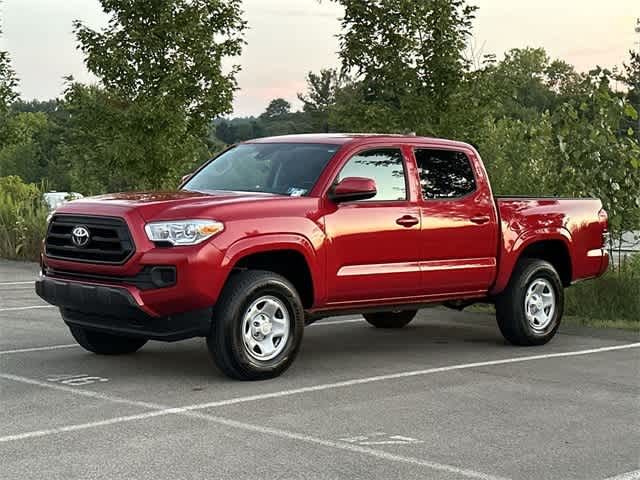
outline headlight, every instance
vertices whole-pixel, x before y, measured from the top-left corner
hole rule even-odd
[[[146,225],[145,230],[149,239],[155,242],[168,242],[174,245],[194,245],[200,243],[205,240],[220,232],[224,229],[223,223],[212,220],[185,220],[183,221],[154,222]]]

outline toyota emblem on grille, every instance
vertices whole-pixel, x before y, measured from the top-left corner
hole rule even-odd
[[[84,226],[75,226],[71,233],[71,239],[73,244],[77,247],[81,248],[86,246],[89,242],[90,238],[90,234],[88,228]]]

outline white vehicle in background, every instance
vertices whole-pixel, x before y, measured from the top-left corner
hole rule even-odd
[[[82,194],[75,192],[59,192],[53,191],[51,192],[47,192],[43,194],[44,201],[45,201],[50,211],[54,210],[66,202],[82,198],[85,198]]]

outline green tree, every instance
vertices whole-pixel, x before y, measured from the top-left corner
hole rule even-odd
[[[579,196],[591,195],[601,198],[609,214],[612,233],[618,235],[626,231],[640,229],[640,146],[633,131],[621,132],[621,125],[628,120],[637,121],[638,113],[631,104],[621,99],[610,89],[611,73],[605,70],[597,69],[583,76],[573,96],[569,98],[553,113],[552,118],[557,149],[558,167],[554,172],[557,177],[558,193]]]
[[[363,129],[362,122],[358,118],[383,117],[393,129],[417,130],[427,133],[433,131],[449,101],[462,79],[468,64],[463,55],[476,8],[466,4],[465,0],[376,0],[368,2],[357,0],[337,0],[345,9],[340,37],[340,54],[344,74],[350,75],[356,81],[347,87],[355,96],[349,108],[355,113],[351,118],[356,129]]]
[[[8,52],[4,51],[0,51],[0,113],[6,113],[8,110],[10,105],[18,98],[18,94],[16,90],[18,83],[16,75],[11,66],[10,58]]]
[[[311,116],[313,127],[315,131],[322,132],[330,132],[329,117],[329,109],[336,103],[336,94],[341,85],[341,81],[337,71],[334,69],[322,69],[319,74],[309,72],[307,76],[307,90],[306,94],[298,93],[299,100],[303,102],[303,110]]]
[[[39,182],[46,176],[49,163],[45,153],[42,149],[40,140],[50,127],[48,117],[40,112],[25,112],[8,116],[5,128],[6,135],[3,147],[0,150],[0,177],[17,175],[27,182]]]
[[[630,51],[630,57],[629,62],[624,64],[624,73],[618,78],[624,83],[628,89],[626,95],[627,102],[635,108],[636,112],[640,112],[640,52]],[[627,123],[627,127],[634,129],[638,140],[640,143],[640,117],[634,121]]]
[[[275,120],[285,116],[291,112],[291,104],[284,99],[280,98],[276,98],[271,101],[266,108],[265,112],[260,115],[260,119],[268,121],[271,120]]]
[[[242,34],[246,25],[241,16],[240,0],[157,0],[151,1],[101,0],[102,7],[109,16],[108,26],[103,31],[95,31],[79,22],[74,22],[74,29],[89,70],[100,79],[100,86],[86,86],[70,82],[65,95],[65,107],[70,113],[64,149],[70,162],[74,182],[88,192],[135,188],[158,188],[174,184],[181,174],[207,155],[206,142],[211,119],[231,111],[239,66],[231,66],[226,73],[223,64],[227,58],[239,55],[243,44]]]
[[[0,50],[0,148],[4,143],[8,135],[7,130],[7,118],[9,114],[9,107],[18,97],[17,89],[18,81],[14,71],[12,68],[10,58],[8,52]],[[3,34],[0,29],[0,36]]]
[[[68,161],[73,188],[83,193],[96,193],[121,190],[171,188],[177,185],[178,179],[208,155],[205,139],[192,133],[188,115],[164,102],[140,101],[131,101],[99,87],[73,83],[68,86],[65,96],[66,102],[65,107],[70,116],[64,132],[64,143],[61,149],[61,157]]]

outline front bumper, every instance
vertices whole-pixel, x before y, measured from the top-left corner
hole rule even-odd
[[[210,329],[212,314],[212,307],[202,308],[182,313],[160,316],[154,316],[141,306],[136,298],[137,290],[132,288],[79,282],[41,276],[36,281],[36,293],[47,302],[59,307],[64,320],[68,324],[121,335],[141,337],[155,340],[172,341],[207,335]]]

